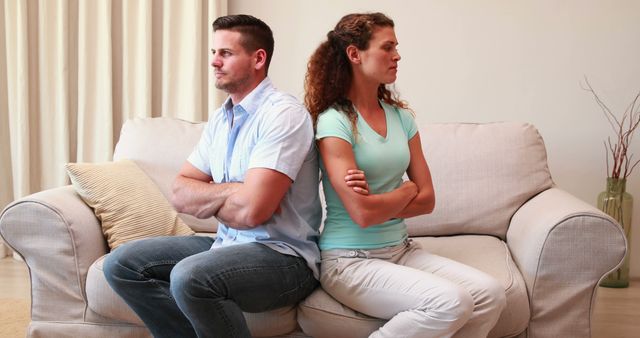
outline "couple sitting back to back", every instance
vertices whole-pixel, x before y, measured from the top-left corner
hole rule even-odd
[[[263,21],[248,15],[231,15],[215,19],[211,65],[214,69],[216,87],[230,95],[209,120],[200,139],[174,181],[172,203],[177,210],[201,218],[216,217],[219,221],[217,237],[194,236],[149,238],[126,243],[108,255],[103,269],[108,283],[138,315],[155,337],[252,337],[242,312],[261,312],[299,303],[319,285],[338,301],[359,312],[388,321],[370,337],[486,337],[505,306],[504,290],[492,277],[460,263],[431,254],[409,239],[403,218],[430,213],[435,205],[434,190],[413,114],[389,87],[396,80],[400,56],[393,21],[381,12],[345,15],[311,56],[305,80],[305,107],[293,97],[277,90],[267,75],[275,43],[271,30]],[[322,214],[318,194],[318,166],[321,170],[327,210],[322,236],[318,235]]]

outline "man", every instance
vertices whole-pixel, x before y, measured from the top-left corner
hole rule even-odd
[[[251,337],[242,312],[260,312],[297,303],[317,287],[319,252],[316,243],[321,216],[318,192],[318,161],[313,145],[313,127],[308,113],[297,100],[276,90],[267,75],[274,44],[271,30],[263,21],[248,15],[233,15],[218,18],[213,24],[214,35],[211,65],[215,69],[216,87],[230,94],[222,106],[209,120],[198,144],[181,169],[174,183],[172,203],[178,210],[204,219],[215,215],[220,222],[216,239],[200,236],[151,238],[125,244],[112,252],[105,261],[104,272],[110,285],[142,319],[155,337]]]

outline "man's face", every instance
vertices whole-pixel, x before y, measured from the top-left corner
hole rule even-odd
[[[241,45],[241,33],[227,30],[217,30],[214,34],[212,53],[211,65],[214,69],[214,73],[216,80],[215,84],[216,88],[223,90],[230,94],[235,94],[243,91],[252,83],[251,79],[254,74],[254,53],[247,52]]]

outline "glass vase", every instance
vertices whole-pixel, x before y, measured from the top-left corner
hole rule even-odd
[[[627,240],[628,245],[627,252],[621,266],[617,269],[609,274],[600,282],[600,286],[616,288],[624,288],[629,286],[629,260],[632,213],[633,203],[633,197],[625,191],[626,187],[626,179],[607,178],[607,183],[606,190],[600,193],[597,200],[598,208],[616,220],[622,228]]]

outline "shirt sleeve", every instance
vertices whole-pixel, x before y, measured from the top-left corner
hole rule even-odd
[[[194,149],[187,159],[188,162],[201,171],[206,174],[212,177],[211,170],[209,160],[209,149],[211,149],[212,143],[212,130],[211,123],[212,125],[211,117],[205,126],[203,130],[200,138]]]
[[[418,131],[417,125],[415,119],[413,115],[409,110],[401,108],[396,108],[399,114],[402,125],[405,132],[407,136],[407,140],[413,138]]]
[[[353,145],[354,143],[352,127],[351,123],[345,114],[333,108],[332,107],[319,115],[316,128],[316,141],[326,137],[338,137],[348,142]]]
[[[310,115],[302,105],[292,104],[288,104],[273,107],[261,122],[259,138],[251,153],[249,161],[248,168],[266,168],[278,171],[295,180],[300,169],[311,148],[313,140],[313,129]]]

